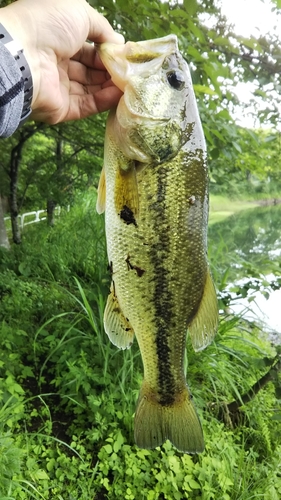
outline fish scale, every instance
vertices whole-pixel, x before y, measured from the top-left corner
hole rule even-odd
[[[174,36],[156,40],[132,44],[136,59],[132,55],[108,45],[100,48],[101,58],[114,79],[117,59],[122,65],[122,56],[127,66],[123,78],[128,80],[120,106],[122,113],[113,111],[108,119],[106,133],[104,168],[99,187],[98,212],[105,210],[105,219],[108,257],[112,271],[112,285],[104,316],[105,329],[111,341],[120,348],[129,348],[135,335],[140,348],[144,369],[144,380],[141,388],[135,416],[135,440],[140,447],[151,448],[160,445],[168,438],[180,450],[191,453],[203,451],[204,445],[202,430],[185,378],[184,363],[187,329],[189,330],[194,348],[199,351],[213,339],[217,326],[217,304],[215,290],[210,276],[207,258],[208,182],[204,137],[186,64],[179,54]],[[160,71],[158,95],[163,85],[163,95],[170,99],[171,119],[167,124],[168,109],[164,99],[163,122],[159,118],[159,102],[157,106],[157,117],[147,121],[147,102],[153,102],[153,97],[149,96],[149,78],[153,77],[153,87]],[[175,61],[184,76],[182,90],[170,89],[166,73],[175,70]],[[147,58],[142,54],[145,47],[154,51],[154,55],[160,59],[158,73],[149,74]],[[135,80],[141,92],[133,92],[133,97],[138,100],[134,109],[131,90]],[[141,65],[142,58],[146,65],[142,82],[140,68],[130,67],[134,64]],[[139,115],[144,97],[145,117],[142,121]],[[127,124],[125,146],[122,141],[123,124]],[[112,57],[113,50],[119,50],[116,58]],[[138,72],[138,79],[128,75],[134,75],[134,70]],[[149,159],[141,162],[146,154]],[[130,102],[128,110],[125,105]]]

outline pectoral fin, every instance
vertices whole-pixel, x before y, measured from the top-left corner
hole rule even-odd
[[[119,214],[124,210],[124,207],[127,207],[133,215],[134,219],[137,217],[139,208],[139,202],[138,191],[137,178],[135,164],[133,161],[130,161],[126,168],[121,164],[119,168],[116,173],[115,184],[115,192],[114,190],[116,212]]]
[[[119,348],[124,349],[130,348],[133,342],[134,336],[134,332],[128,320],[124,315],[119,305],[119,303],[114,291],[114,286],[112,286],[111,291],[108,297],[107,302],[105,309],[104,316],[104,327],[107,334],[112,343]]]
[[[212,342],[217,330],[218,324],[218,306],[215,288],[209,271],[208,271],[202,299],[197,313],[188,328],[194,350],[199,351],[203,349]]]
[[[98,214],[102,214],[105,210],[106,196],[106,188],[105,171],[103,166],[100,177],[98,187],[98,194],[96,206],[96,210]]]

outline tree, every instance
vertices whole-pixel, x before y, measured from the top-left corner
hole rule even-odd
[[[13,238],[14,243],[21,243],[21,238],[20,229],[18,221],[18,198],[17,194],[18,186],[18,180],[19,170],[22,158],[23,149],[25,144],[38,130],[41,126],[30,125],[18,131],[17,136],[18,139],[16,145],[12,148],[11,152],[9,170],[8,174],[10,178],[10,209],[11,219]]]
[[[122,32],[128,40],[138,40],[166,36],[169,32],[178,35],[180,49],[189,63],[208,147],[211,176],[218,186],[229,183],[230,176],[233,183],[254,175],[264,179],[269,177],[276,179],[273,155],[268,158],[267,169],[263,170],[265,158],[259,162],[255,161],[255,148],[261,150],[259,141],[262,136],[238,127],[230,115],[239,102],[235,93],[235,85],[239,82],[253,82],[256,89],[255,94],[263,103],[263,110],[255,112],[262,122],[276,128],[279,118],[281,75],[281,49],[276,34],[272,33],[258,38],[238,36],[222,15],[216,0],[190,0],[176,1],[144,0],[140,2],[133,0],[129,4],[123,0],[104,0],[102,8],[97,0],[90,0],[91,4],[103,12],[116,29]],[[39,128],[32,135],[32,142],[26,139],[23,146],[22,140],[29,135],[30,127],[36,127],[28,122],[13,138],[0,143],[1,159],[1,194],[7,194],[7,175],[8,169],[13,179],[10,185],[11,210],[15,230],[14,241],[20,241],[16,231],[16,215],[18,208],[27,209],[41,208],[47,205],[51,224],[54,205],[70,203],[76,191],[87,189],[92,184],[96,185],[102,164],[105,115],[78,122],[62,124],[58,126]],[[277,151],[279,143],[277,134],[271,134],[270,149]],[[281,3],[277,0],[271,4],[277,13]],[[15,202],[15,181],[17,181],[18,196],[17,207]],[[266,154],[266,144],[262,150]],[[19,176],[19,163],[21,167]]]
[[[94,183],[97,185],[102,163],[104,132],[104,116],[98,116],[79,122],[62,124],[57,126],[50,127],[40,124],[29,123],[25,125],[10,138],[0,141],[0,149],[2,161],[0,165],[0,176],[1,180],[0,193],[9,197],[14,243],[20,243],[21,237],[18,221],[19,210],[32,210],[47,207],[48,221],[51,226],[54,221],[54,209],[56,205],[66,205],[72,202],[75,191],[83,190]]]
[[[253,131],[247,130],[240,127],[231,127],[228,138],[230,145],[224,148],[224,155],[220,154],[219,145],[212,150],[212,157],[209,162],[211,181],[211,188],[214,193],[220,194],[224,193],[231,196],[248,193],[253,195],[261,192],[271,194],[275,196],[281,189],[281,176],[280,163],[281,159],[280,155],[281,151],[279,147],[280,137],[280,133],[262,129]],[[228,147],[232,144],[232,153]]]
[[[3,248],[9,249],[10,247],[6,229],[4,217],[4,213],[1,195],[0,197],[0,247],[5,247]]]

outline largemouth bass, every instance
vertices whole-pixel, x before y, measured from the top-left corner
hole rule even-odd
[[[217,329],[218,315],[216,294],[207,262],[208,181],[205,142],[188,67],[178,49],[176,36],[170,35],[164,38],[135,43],[129,42],[123,46],[106,43],[99,46],[99,54],[113,81],[124,93],[116,110],[110,113],[106,128],[104,165],[98,189],[97,212],[105,212],[106,233],[108,257],[112,274],[112,283],[104,314],[105,331],[114,345],[122,349],[130,348],[135,334],[140,348],[144,370],[144,377],[135,414],[135,442],[141,448],[154,448],[169,439],[178,450],[191,453],[204,451],[204,442],[202,430],[186,381],[184,363],[187,328],[195,351],[203,349],[211,342]]]

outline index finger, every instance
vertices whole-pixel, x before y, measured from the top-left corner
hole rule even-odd
[[[85,42],[81,48],[71,59],[79,62],[87,67],[94,69],[107,71],[101,60],[93,43]]]

